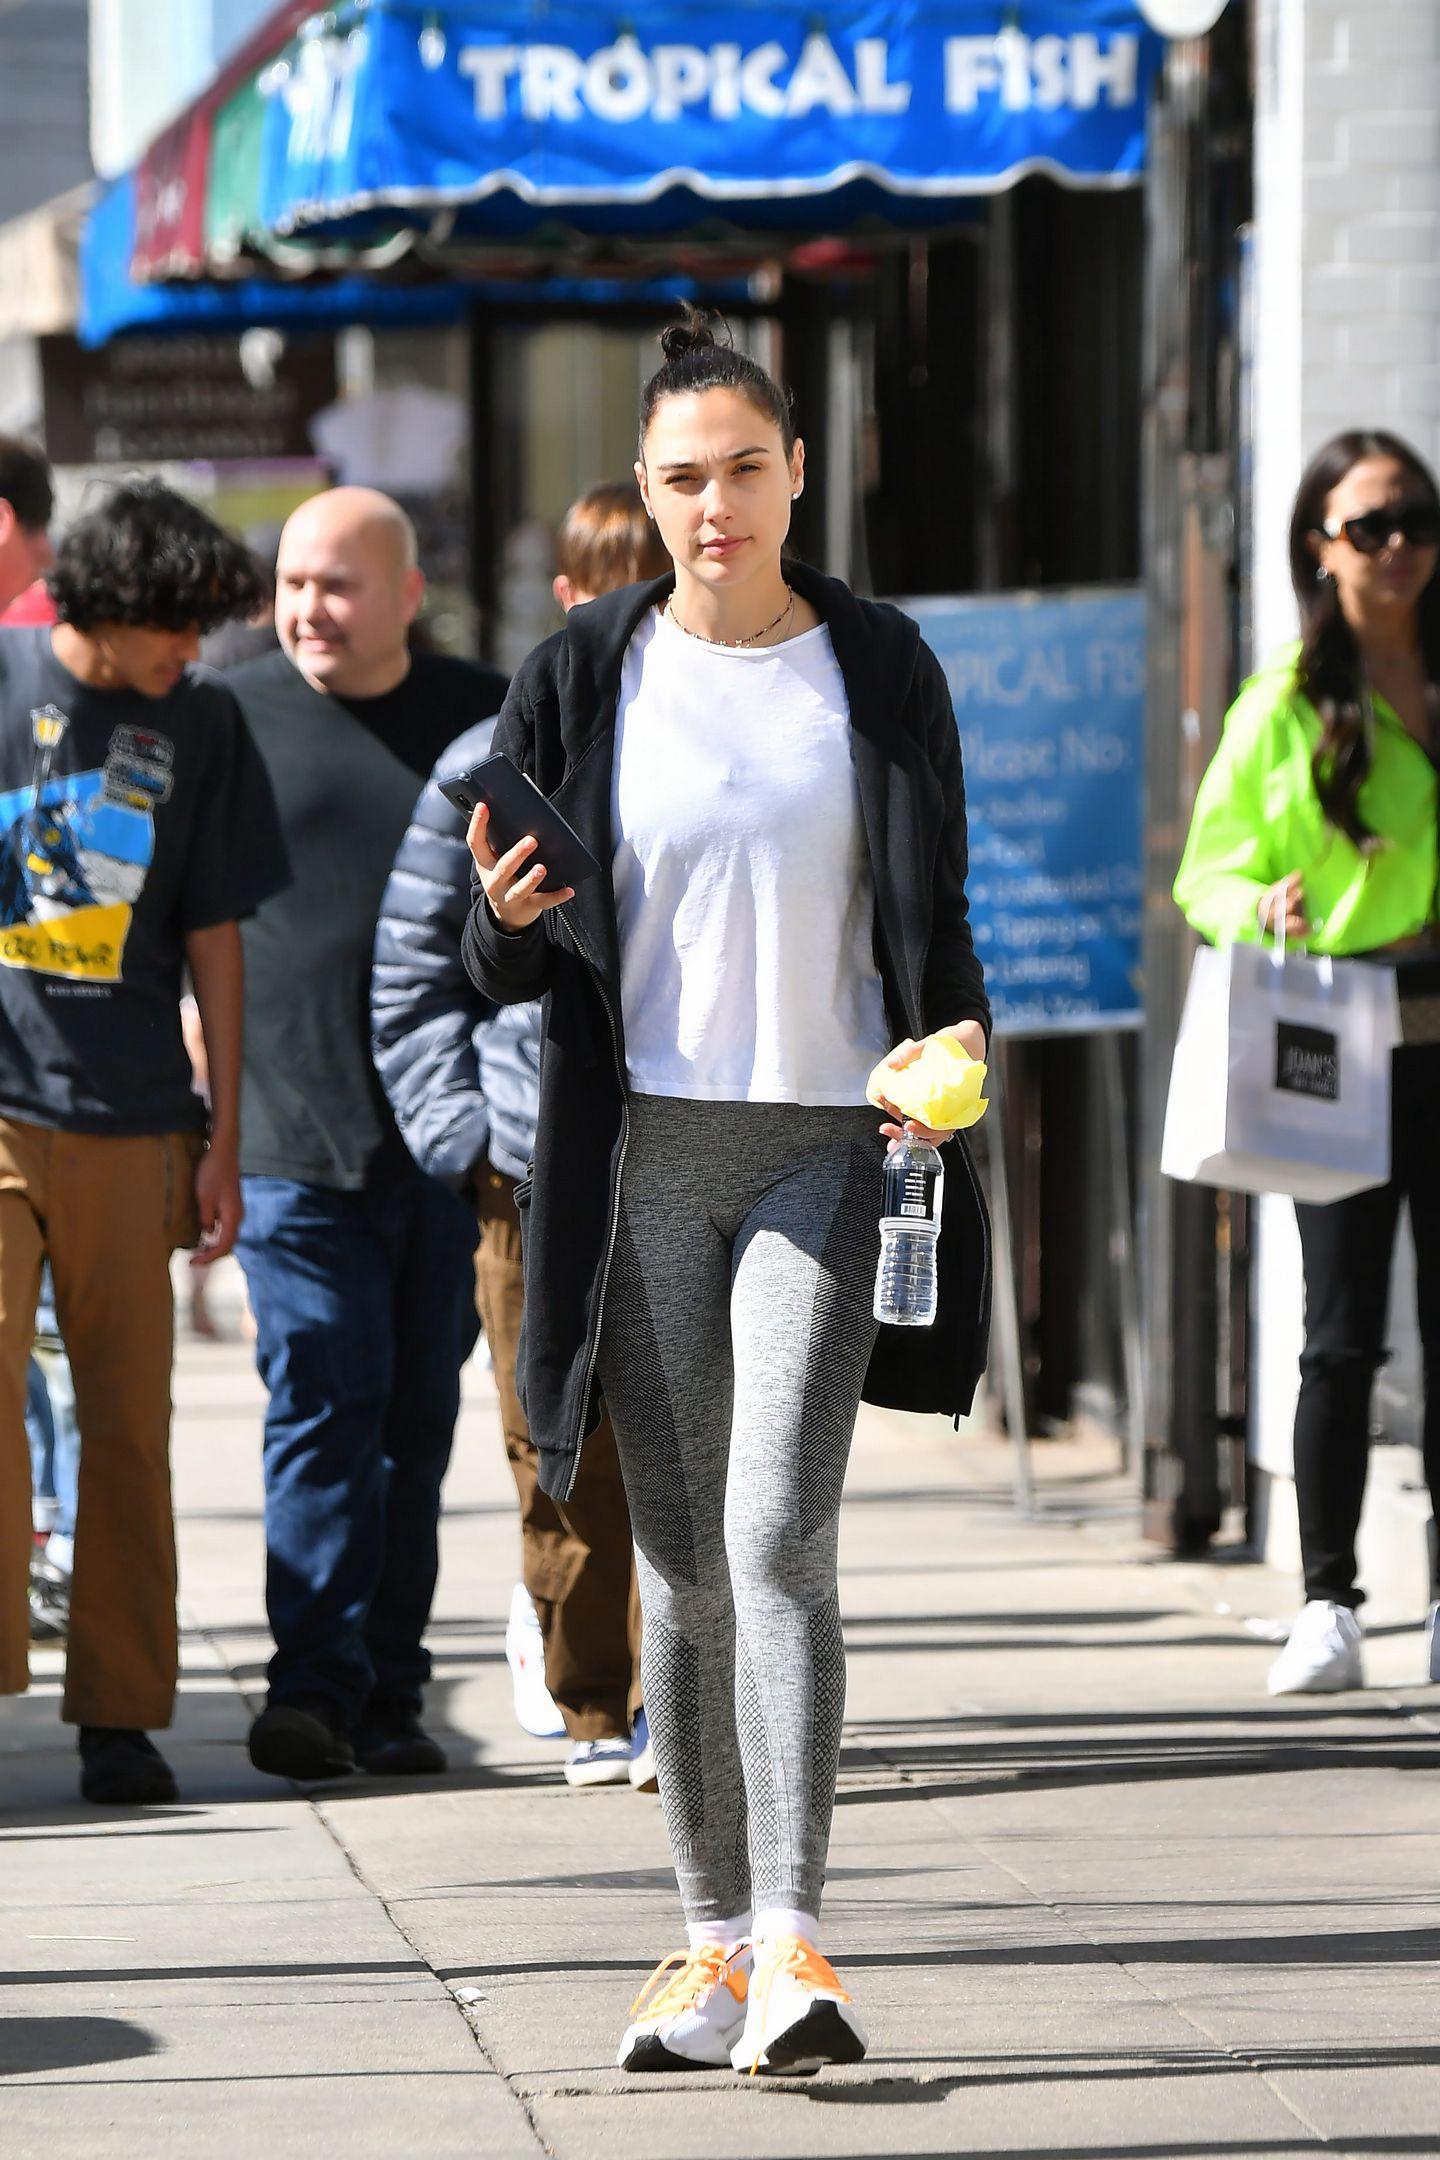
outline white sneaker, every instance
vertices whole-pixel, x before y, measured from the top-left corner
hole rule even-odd
[[[621,2069],[640,2072],[692,2067],[726,2067],[744,2026],[750,1945],[743,1944],[728,1950],[717,1944],[675,1953],[657,1966],[631,2008],[631,2018],[616,2059]]]
[[[1362,1633],[1353,1610],[1330,1601],[1310,1600],[1304,1605],[1279,1656],[1273,1661],[1268,1678],[1268,1692],[1273,1695],[1354,1690],[1364,1688]]]
[[[745,2028],[731,2054],[732,2065],[739,2073],[809,2076],[827,2065],[862,2061],[868,2041],[848,1995],[826,1959],[812,1945],[797,1936],[756,1943]]]
[[[634,1790],[646,1793],[658,1793],[658,1780],[646,1713],[643,1708],[637,1714],[632,1736],[632,1751],[628,1772],[629,1782]]]
[[[615,1737],[595,1741],[577,1742],[570,1749],[564,1765],[564,1777],[572,1787],[623,1785],[629,1781],[632,1753],[631,1741],[626,1738]]]
[[[1440,1601],[1430,1606],[1425,1628],[1425,1679],[1430,1684],[1440,1685]]]
[[[526,1733],[538,1739],[565,1738],[564,1722],[545,1684],[543,1637],[535,1607],[522,1583],[517,1583],[513,1590],[505,1637],[505,1655],[512,1674],[515,1718]]]

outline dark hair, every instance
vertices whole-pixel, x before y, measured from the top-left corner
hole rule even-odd
[[[796,439],[790,396],[755,360],[735,348],[728,327],[721,318],[688,302],[683,304],[683,321],[667,326],[659,337],[664,362],[643,388],[640,412],[640,455],[643,463],[645,441],[656,407],[668,397],[722,388],[737,391],[779,430],[787,457]],[[716,336],[716,325],[724,333],[724,343]]]
[[[53,511],[53,495],[50,472],[46,459],[36,445],[22,438],[0,434],[0,499],[9,503],[20,526],[31,532],[44,531],[50,523]]]
[[[646,514],[638,486],[632,481],[594,487],[571,505],[560,525],[556,541],[556,569],[576,586],[596,596],[637,581],[657,578],[670,568],[670,560],[654,526]]]
[[[1322,531],[1326,500],[1349,471],[1363,459],[1385,457],[1402,464],[1428,503],[1440,508],[1440,492],[1426,463],[1411,446],[1386,430],[1350,430],[1333,437],[1315,455],[1302,477],[1292,513],[1289,536],[1290,568],[1301,619],[1302,645],[1296,668],[1297,685],[1321,717],[1322,733],[1311,763],[1316,790],[1327,819],[1361,849],[1373,847],[1374,837],[1358,813],[1357,797],[1371,766],[1362,665],[1356,640],[1343,612],[1333,579],[1321,577],[1311,538]],[[1440,687],[1440,578],[1432,576],[1418,602],[1418,633],[1427,680]]]
[[[122,483],[66,530],[47,582],[60,620],[83,632],[107,622],[180,631],[195,625],[203,634],[230,620],[250,618],[264,601],[265,586],[248,549],[191,502],[158,481],[140,480]]]

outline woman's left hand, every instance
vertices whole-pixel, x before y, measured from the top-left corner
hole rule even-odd
[[[881,1125],[881,1133],[894,1144],[907,1136],[938,1146],[953,1135],[947,1130],[933,1129],[914,1119],[909,1119],[892,1103],[882,1097],[881,1105],[896,1122],[888,1122]],[[985,1031],[980,1022],[968,1021],[934,1031],[938,1036],[955,1041],[973,1060],[984,1061],[987,1054]],[[918,1040],[907,1039],[898,1045],[884,1062],[891,1069],[901,1071],[920,1057],[929,1038]]]

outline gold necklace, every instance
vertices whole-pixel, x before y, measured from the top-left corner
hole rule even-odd
[[[708,645],[733,649],[748,647],[757,644],[793,615],[796,594],[787,586],[787,604],[773,620],[761,629],[747,636],[733,639],[711,638],[692,630],[682,622],[674,608],[673,591],[665,609],[670,618],[685,635]]]

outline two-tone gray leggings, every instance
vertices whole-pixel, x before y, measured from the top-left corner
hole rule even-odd
[[[778,1906],[818,1913],[838,1772],[846,1665],[837,1594],[838,1511],[855,1420],[877,1326],[871,1314],[884,1148],[874,1110],[634,1097],[600,1348],[599,1378],[615,1429],[637,1545],[644,1624],[641,1676],[672,1850],[687,1920],[711,1921]]]

